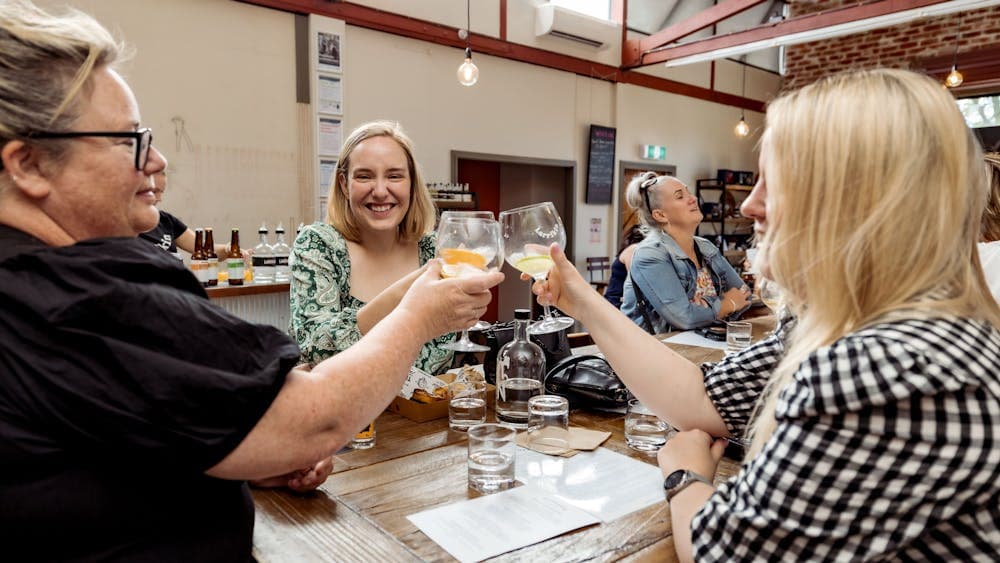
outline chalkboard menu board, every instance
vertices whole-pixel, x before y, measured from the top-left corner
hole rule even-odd
[[[597,125],[590,125],[589,156],[587,175],[586,203],[607,204],[612,203],[612,190],[614,174],[616,129]]]

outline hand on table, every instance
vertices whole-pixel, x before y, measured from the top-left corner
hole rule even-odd
[[[666,444],[659,450],[657,455],[662,474],[666,476],[678,469],[686,469],[712,480],[715,474],[718,463],[723,456],[727,441],[723,438],[714,438],[704,431],[696,429],[678,433],[668,440]]]
[[[326,458],[309,467],[278,476],[257,480],[250,481],[253,486],[264,488],[286,487],[297,492],[307,492],[313,490],[323,483],[331,473],[333,468],[333,458]]]

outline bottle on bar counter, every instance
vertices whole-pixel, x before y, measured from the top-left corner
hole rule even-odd
[[[272,246],[268,244],[268,230],[266,224],[263,222],[258,230],[259,238],[259,243],[253,248],[252,265],[253,263],[254,282],[259,284],[268,283],[273,283],[275,279],[276,260],[273,254]]]
[[[204,230],[200,228],[195,230],[195,242],[194,251],[191,256],[191,269],[197,280],[203,287],[207,287],[207,283],[208,263],[204,253]]]
[[[213,228],[207,226],[204,230],[205,234],[204,240],[203,251],[207,264],[206,274],[207,286],[212,287],[218,285],[218,278],[219,260],[214,245],[214,241]]]
[[[236,286],[243,285],[244,279],[244,272],[245,266],[243,256],[239,244],[239,228],[232,229],[231,240],[229,250],[229,258],[227,258],[228,282],[230,286]]]
[[[527,330],[530,320],[530,311],[526,309],[515,309],[514,316],[515,320],[514,339],[500,349],[497,356],[496,381],[496,417],[498,422],[520,429],[527,428],[529,416],[528,401],[531,397],[542,394],[545,371],[545,357],[540,347],[529,339]]]
[[[275,276],[274,281],[280,283],[286,283],[290,281],[290,274],[289,259],[290,249],[285,240],[285,234],[282,223],[279,223],[275,230],[276,234],[276,243],[271,247],[273,255],[275,259]]]

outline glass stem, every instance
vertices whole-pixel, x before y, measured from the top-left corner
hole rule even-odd
[[[543,319],[547,320],[552,318],[549,305],[543,305]]]
[[[469,338],[469,333],[468,329],[466,329],[461,332],[461,335],[459,341],[462,342],[471,342]]]

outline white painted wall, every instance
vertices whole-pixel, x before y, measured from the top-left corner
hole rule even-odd
[[[473,88],[460,87],[454,74],[463,57],[460,50],[347,25],[344,47],[346,131],[369,119],[390,118],[401,122],[415,141],[417,157],[429,182],[451,180],[451,150],[577,162],[574,251],[581,268],[585,256],[613,254],[617,237],[617,200],[610,205],[584,205],[589,124],[618,128],[617,160],[638,160],[638,145],[645,143],[668,146],[668,160],[684,181],[713,176],[716,168],[756,169],[753,139],[738,141],[731,131],[740,114],[737,108],[483,55],[475,55],[481,78]],[[299,158],[312,150],[300,140],[312,137],[295,101],[294,17],[290,14],[228,0],[70,0],[71,4],[91,13],[136,47],[136,56],[125,72],[140,101],[144,122],[155,129],[155,144],[167,155],[175,169],[164,205],[192,225],[214,225],[218,233],[236,225],[243,231],[243,244],[253,243],[258,222],[282,220],[291,232],[304,204],[298,188],[309,176]],[[397,0],[364,0],[365,4],[418,17],[427,13],[449,25],[463,25],[454,16],[465,12],[442,0],[414,3]],[[776,90],[774,75],[748,71],[747,96]],[[486,9],[482,21],[476,15],[479,4],[498,4],[493,0],[474,0],[473,30],[493,35],[498,24]],[[732,63],[720,63],[716,86],[738,94],[739,82]],[[524,24],[513,12],[533,9],[533,0],[508,1],[508,35]],[[173,116],[183,116],[195,150],[175,142]],[[706,70],[693,67],[685,70],[650,69],[651,73],[696,76],[698,85],[707,86]],[[601,218],[604,235],[599,243],[589,243],[590,218]],[[756,130],[761,126],[762,115],[747,111],[746,118]],[[66,0],[36,0],[43,6],[61,6]]]

